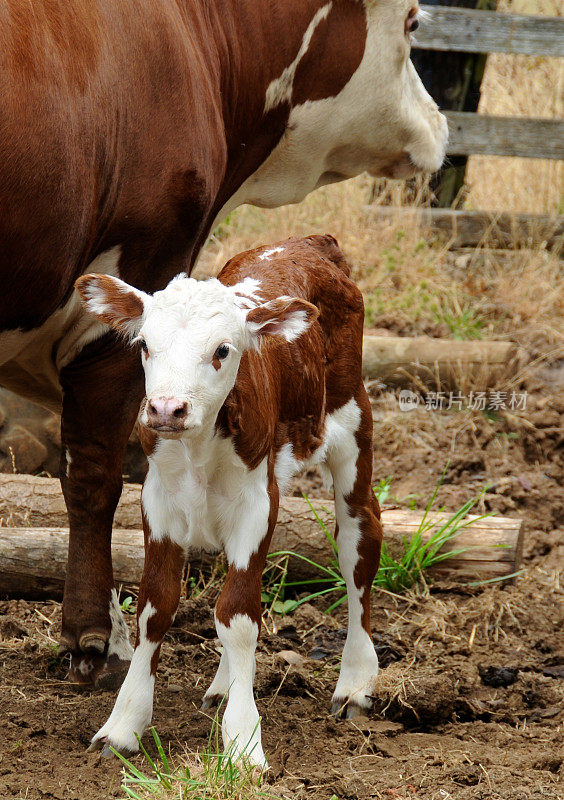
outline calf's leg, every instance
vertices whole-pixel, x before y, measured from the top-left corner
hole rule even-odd
[[[140,748],[136,737],[141,736],[150,723],[152,717],[155,677],[158,664],[161,643],[173,620],[178,606],[185,555],[183,548],[168,538],[156,540],[152,539],[145,521],[146,548],[145,563],[138,600],[136,645],[128,672],[109,719],[93,738],[89,749],[103,749],[103,754],[110,755],[110,746],[124,754],[132,754]]]
[[[83,350],[77,359],[61,371],[60,379],[63,388],[61,482],[68,511],[70,532],[67,571],[64,593],[61,644],[71,655],[70,679],[82,683],[111,682],[112,678],[122,679],[133,652],[114,587],[111,556],[111,533],[114,512],[121,494],[123,453],[135,421],[143,391],[143,376],[137,349],[125,348],[111,333]]]
[[[224,651],[218,672],[204,699],[211,702],[213,696],[229,694],[222,722],[222,732],[225,749],[231,749],[234,756],[243,756],[251,763],[262,768],[268,765],[262,748],[260,720],[253,693],[255,670],[255,650],[261,626],[261,579],[270,542],[276,521],[278,506],[278,490],[274,485],[270,490],[270,508],[261,509],[262,503],[258,500],[254,509],[254,519],[247,518],[239,522],[235,534],[230,536],[226,552],[229,566],[225,584],[216,607],[216,628]],[[249,534],[250,528],[255,532],[262,527],[264,532],[257,549],[250,556],[242,554],[255,534]]]
[[[371,637],[370,618],[370,592],[379,563],[382,534],[379,506],[372,489],[372,416],[368,398],[363,388],[356,398],[335,414],[338,424],[338,434],[328,456],[328,464],[333,474],[337,528],[336,538],[341,572],[346,582],[348,597],[348,631],[342,657],[339,679],[332,700],[332,713],[350,718],[369,709],[372,704],[371,696],[374,690],[378,671],[378,660]]]

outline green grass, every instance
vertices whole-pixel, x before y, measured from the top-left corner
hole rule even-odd
[[[145,771],[117,752],[113,751],[123,764],[122,777],[122,788],[126,797],[135,800],[146,800],[151,797],[160,800],[258,800],[265,798],[271,799],[275,797],[261,788],[262,774],[243,757],[235,759],[231,747],[223,753],[220,739],[218,713],[214,718],[208,744],[201,753],[186,753],[181,766],[173,766],[169,760],[155,728],[150,728],[159,758],[153,759],[140,741],[140,748],[147,765]]]

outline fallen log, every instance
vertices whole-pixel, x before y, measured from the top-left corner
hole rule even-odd
[[[372,335],[367,331],[363,341],[363,375],[368,379],[379,379],[389,386],[406,386],[413,382],[414,377],[424,385],[438,389],[445,386],[452,387],[471,384],[474,389],[483,390],[516,373],[523,361],[523,354],[513,342],[471,340],[467,341],[449,340],[420,337],[416,338]]]
[[[32,479],[27,476],[0,476],[0,505],[6,505],[6,488],[10,485],[12,502],[15,490],[23,489],[32,503],[31,519],[42,519],[41,527],[32,527],[28,524],[0,528],[0,596],[37,597],[61,597],[65,574],[68,543],[68,529],[59,523],[64,516],[64,503],[58,501],[55,489],[56,481],[49,479]],[[519,568],[522,548],[522,523],[519,519],[491,517],[473,522],[456,538],[452,548],[469,547],[467,551],[447,560],[434,573],[460,580],[501,577],[512,574]],[[271,551],[290,550],[320,565],[330,564],[334,558],[333,550],[308,503],[300,498],[289,497],[282,500]],[[113,557],[115,582],[134,587],[138,585],[143,568],[143,538],[140,529],[140,486],[128,485],[116,515],[118,526],[123,519],[132,525],[130,529],[118,528],[113,532]],[[410,537],[420,524],[422,512],[395,510],[386,510],[382,515],[385,539],[391,552],[397,554],[401,549],[403,537]],[[319,569],[298,557],[290,557],[288,563],[289,580],[315,580],[323,575]],[[332,532],[334,503],[328,501],[313,501],[314,510]],[[189,558],[195,568],[208,568],[215,560],[214,556],[195,554]],[[432,516],[438,521],[449,519],[445,513]]]

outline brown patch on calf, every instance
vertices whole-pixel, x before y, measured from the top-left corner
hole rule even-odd
[[[185,560],[184,550],[177,544],[166,537],[157,541],[151,539],[151,532],[146,519],[143,515],[143,524],[145,536],[145,563],[139,591],[137,620],[149,601],[156,612],[147,620],[147,636],[148,640],[159,644],[151,659],[151,673],[155,675],[158,664],[160,652],[160,644],[172,624],[179,602],[182,576]],[[140,634],[137,625],[136,648],[139,644]]]
[[[215,612],[217,620],[228,628],[231,620],[237,614],[247,615],[256,624],[260,635],[262,617],[261,606],[261,597],[262,575],[273,532],[277,521],[279,501],[278,487],[272,478],[273,474],[273,462],[270,458],[269,465],[270,481],[268,491],[270,498],[270,508],[267,531],[256,552],[251,555],[247,569],[238,569],[230,564],[223,589],[217,603]]]

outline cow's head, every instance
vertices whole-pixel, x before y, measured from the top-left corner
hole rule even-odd
[[[416,0],[319,0],[317,11],[311,7],[311,18],[299,16],[295,58],[268,84],[264,104],[265,118],[286,108],[288,114],[284,133],[279,143],[261,166],[242,186],[224,212],[243,202],[270,207],[299,201],[318,186],[356,176],[366,171],[376,177],[407,178],[420,171],[436,171],[444,160],[448,135],[446,120],[424,87],[410,59],[411,42],[422,16]]]
[[[259,348],[263,337],[280,336],[291,342],[301,335],[317,317],[317,308],[300,298],[280,297],[269,302],[261,301],[258,282],[248,278],[235,286],[226,286],[213,278],[206,281],[197,281],[182,274],[173,279],[164,290],[149,295],[118,279],[106,275],[90,274],[77,279],[76,285],[86,309],[132,342],[139,342],[145,375],[146,398],[141,407],[138,422],[167,438],[200,434],[214,424],[220,409],[235,383],[242,355],[246,350]]]

